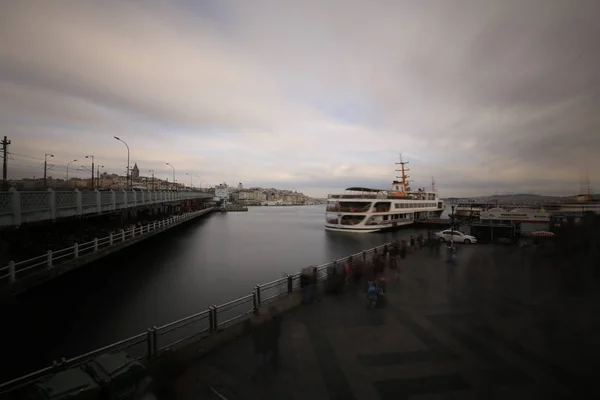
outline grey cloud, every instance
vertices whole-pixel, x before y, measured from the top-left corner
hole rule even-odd
[[[256,0],[252,2],[224,1],[210,3],[210,19],[202,14],[203,7],[176,8],[179,3],[103,1],[74,2],[20,1],[0,5],[0,117],[15,143],[38,153],[52,144],[47,135],[65,140],[76,132],[82,132],[64,152],[65,159],[86,142],[116,158],[107,142],[116,131],[131,138],[137,157],[145,163],[176,158],[182,169],[203,170],[214,181],[237,181],[241,179],[326,189],[345,186],[387,184],[392,174],[393,153],[400,151],[421,160],[415,171],[419,180],[435,174],[441,187],[474,190],[497,187],[545,187],[549,190],[561,190],[571,182],[576,189],[580,168],[600,169],[599,159],[600,57],[596,42],[600,34],[600,3],[593,0],[557,0],[372,1],[346,0],[285,2]],[[290,87],[305,88],[314,97],[324,96],[331,104],[351,96],[371,106],[379,121],[344,122],[288,92]]]

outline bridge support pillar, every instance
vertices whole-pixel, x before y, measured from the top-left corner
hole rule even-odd
[[[121,241],[124,242],[125,240],[125,232],[122,228],[121,233]]]
[[[98,238],[94,238],[94,252],[97,252],[98,250]]]
[[[109,236],[109,245],[112,246],[113,244],[113,236],[112,232]]]
[[[74,255],[74,257],[75,259],[79,257],[79,252],[78,243],[74,243],[73,249]]]
[[[53,264],[53,259],[52,252],[53,251],[49,250],[47,252],[47,266],[48,268],[52,268]]]

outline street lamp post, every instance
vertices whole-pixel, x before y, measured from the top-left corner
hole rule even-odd
[[[130,177],[130,150],[128,144],[124,141],[118,137],[114,136],[115,139],[123,143],[124,143],[127,148],[127,163],[126,182],[126,189],[129,189]]]
[[[154,176],[155,172],[154,170],[150,170],[148,171],[152,173],[151,187],[152,189],[150,190],[155,190],[154,183]]]
[[[173,179],[173,183],[175,186],[175,169],[173,165],[167,162],[166,165],[170,166],[171,167],[173,171],[173,175],[171,176],[173,176],[172,181]]]
[[[85,158],[90,159],[92,160],[91,169],[91,189],[94,190],[94,156],[92,155],[88,155],[90,156],[85,156]]]
[[[69,167],[71,163],[78,161],[79,160],[75,159],[71,161],[67,164],[66,176],[67,184],[69,180]]]
[[[47,189],[47,172],[48,168],[47,163],[47,158],[50,157],[54,157],[54,155],[52,154],[47,153],[45,154],[44,163],[44,189]]]
[[[99,189],[100,187],[100,179],[99,170],[100,168],[104,168],[104,166],[97,165],[97,177],[96,188]],[[93,174],[93,171],[92,172]]]
[[[185,174],[188,175],[190,178],[190,189],[193,188],[193,176],[191,174],[187,173]]]

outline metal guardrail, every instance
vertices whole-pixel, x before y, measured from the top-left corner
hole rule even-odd
[[[202,192],[148,191],[81,191],[77,190],[65,192],[57,192],[51,189],[44,191],[18,191],[13,188],[8,191],[0,191],[0,226],[19,225],[23,223],[45,220],[53,220],[59,218],[77,216],[107,212],[142,206],[180,201],[200,199],[208,200],[213,198],[212,194]]]
[[[72,246],[56,251],[49,250],[44,254],[25,260],[17,262],[10,261],[8,265],[0,268],[0,285],[7,284],[13,284],[19,280],[33,275],[37,273],[51,269],[61,264],[73,261],[83,256],[101,251],[111,247],[121,246],[122,244],[157,231],[164,230],[201,214],[208,212],[206,208],[202,210],[186,213],[137,227],[127,230],[122,230],[118,233],[101,238],[96,238],[91,241],[83,243],[76,243]]]
[[[267,283],[255,286],[250,294],[224,304],[213,306],[196,314],[184,318],[161,326],[149,328],[144,332],[118,342],[73,358],[54,362],[52,366],[42,369],[4,383],[0,384],[0,395],[19,389],[41,378],[56,372],[58,369],[75,367],[89,361],[102,354],[125,350],[139,361],[147,361],[156,357],[165,351],[189,341],[206,337],[217,331],[247,319],[265,305],[290,295],[300,290],[300,271]],[[343,265],[352,257],[354,263],[362,263],[363,266],[371,263],[371,257],[376,250],[383,251],[389,244],[385,244],[318,266],[311,267],[318,283],[324,281],[327,277],[327,268]]]

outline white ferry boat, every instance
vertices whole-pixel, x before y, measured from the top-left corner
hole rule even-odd
[[[401,169],[395,171],[401,171],[400,181],[394,180],[391,190],[356,187],[347,188],[344,194],[329,194],[327,204],[325,229],[331,231],[368,233],[391,229],[411,224],[418,220],[433,218],[439,218],[444,209],[444,202],[440,199],[433,183],[431,192],[424,189],[412,190],[408,185],[405,165],[409,163],[401,161],[395,164],[401,165]]]
[[[494,208],[481,212],[480,219],[483,223],[513,225],[521,233],[525,235],[535,231],[546,231],[550,228],[551,213],[544,210],[539,210],[523,208],[516,209],[509,211],[502,208]]]
[[[481,203],[473,201],[467,201],[469,202],[461,203],[457,204],[455,212],[457,218],[468,218],[475,219],[479,218],[481,212],[485,211],[491,208],[494,208],[495,206],[489,203]]]

